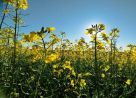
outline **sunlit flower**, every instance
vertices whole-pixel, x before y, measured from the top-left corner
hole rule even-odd
[[[32,43],[35,39],[34,38],[36,35],[36,33],[34,32],[30,32],[29,37],[29,39]]]
[[[32,42],[37,41],[41,39],[36,33],[37,32],[30,32],[29,37],[29,41]]]
[[[59,59],[59,54],[58,53],[54,53],[54,54],[49,55],[45,60],[46,63],[50,63],[55,61]]]
[[[101,31],[104,30],[105,30],[105,25],[103,24],[99,24],[98,26]]]
[[[80,85],[81,87],[85,87],[86,85],[85,79],[81,79],[80,81]]]
[[[64,69],[69,69],[71,71],[73,69],[70,64],[70,61],[66,61],[63,66]]]
[[[120,32],[118,28],[114,28],[114,30],[113,28],[111,33],[110,31],[110,35],[112,38],[116,38],[119,37],[119,32]]]
[[[47,27],[47,31],[48,33],[53,32],[57,29],[53,27]]]
[[[93,28],[88,28],[90,29],[85,29],[87,30],[86,33],[87,34],[91,34],[96,30]]]
[[[9,9],[5,9],[3,12],[5,14],[7,14],[11,11]]]
[[[63,69],[58,69],[60,70],[57,70],[58,75],[62,75],[61,74],[63,71]]]
[[[33,62],[37,62],[36,61],[43,58],[43,55],[37,53],[34,57],[33,60]]]
[[[102,78],[105,78],[105,74],[103,72],[101,75]]]
[[[71,79],[70,84],[73,88],[75,84],[73,79],[72,81]]]
[[[78,78],[81,78],[82,76],[82,74],[78,74]]]
[[[128,85],[130,85],[132,81],[133,80],[127,79],[125,83]]]
[[[101,33],[103,40],[108,41],[109,38],[108,35],[104,32]]]
[[[71,76],[69,75],[66,76],[67,79],[71,79]]]
[[[54,70],[55,69],[59,67],[58,65],[53,65]]]
[[[10,4],[15,4],[16,2],[16,0],[4,0],[2,1]]]
[[[16,6],[19,8],[25,10],[28,8],[28,1],[26,0],[2,0],[5,2],[14,6],[18,5]],[[17,1],[19,2],[16,2]]]
[[[27,42],[31,41],[29,39],[29,35],[24,34],[23,33],[22,38],[24,41],[29,41]]]
[[[86,31],[85,34],[88,35],[89,33],[90,32]]]
[[[76,74],[74,70],[74,68],[71,73],[73,76],[76,76]]]
[[[108,65],[104,67],[104,70],[105,72],[109,70],[110,66]]]
[[[19,0],[18,3],[18,7],[21,9],[26,10],[28,7],[28,1],[26,0]]]
[[[100,42],[97,44],[97,48],[100,49],[104,49],[104,43]]]

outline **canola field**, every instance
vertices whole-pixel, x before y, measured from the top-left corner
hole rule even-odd
[[[118,39],[120,35],[120,31],[119,28],[113,28],[109,33],[105,31],[107,26],[103,24],[93,24],[90,28],[86,28],[84,33],[90,37],[90,42],[86,42],[86,39],[82,37],[75,42],[71,42],[67,37],[67,33],[61,31],[59,35],[56,34],[56,27],[42,27],[37,31],[33,31],[29,33],[19,34],[21,33],[17,31],[23,22],[20,17],[19,11],[25,11],[29,7],[27,0],[2,0],[5,5],[3,9],[0,25],[0,98],[136,98],[136,46],[131,44],[127,45],[127,49],[124,49],[117,47],[118,43]],[[9,21],[5,18],[9,13],[14,13],[13,17],[13,21],[14,27],[7,26],[3,26],[5,21]]]

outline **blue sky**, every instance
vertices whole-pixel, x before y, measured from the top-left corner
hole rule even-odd
[[[135,30],[136,26],[136,18],[135,20],[136,14],[136,0],[29,0],[29,9],[23,12],[30,15],[26,16],[28,17],[24,17],[25,24],[29,26],[21,29],[21,32],[29,33],[31,31],[35,31],[39,30],[43,26],[47,27],[48,26],[53,26],[57,29],[55,33],[57,34],[62,31],[67,33],[67,37],[71,40],[75,40],[80,38],[81,37],[85,37],[87,41],[88,40],[89,40],[87,36],[86,37],[84,33],[86,28],[88,28],[90,24],[91,25],[97,23],[104,23],[106,26],[106,32],[109,33],[112,28],[117,27],[120,29],[120,37],[118,41],[119,45],[124,47],[126,44],[131,43],[136,43],[136,38],[135,40],[136,34]]]

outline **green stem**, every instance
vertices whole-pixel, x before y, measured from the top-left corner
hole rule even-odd
[[[96,83],[97,94],[98,98],[99,98],[100,94],[99,93],[99,80],[98,82],[99,76],[99,69],[98,71],[99,67],[98,69],[99,65],[98,67],[97,56],[97,33],[99,32],[96,32],[95,37],[95,47],[93,48],[95,48],[94,52],[95,58],[95,68],[96,80],[95,79]]]
[[[6,15],[6,13],[3,13],[2,19],[0,25],[0,29],[1,29]],[[5,9],[5,11],[8,7],[8,4],[7,2]]]
[[[62,33],[61,44],[61,62],[62,62],[64,58],[64,54],[63,43],[63,37],[64,37]]]
[[[14,38],[14,46],[13,59],[13,63],[15,66],[16,60],[16,47],[17,35],[17,26],[18,22],[17,24],[18,16],[18,8],[16,6],[15,13],[15,26],[14,31],[15,29]],[[18,6],[18,3],[17,4]]]
[[[115,61],[116,49],[116,42],[114,42],[114,50],[113,59],[113,63]]]
[[[46,57],[46,47],[45,42],[43,37],[42,39],[43,46],[44,52],[44,60]]]
[[[111,43],[110,47],[111,51],[110,52],[110,63],[112,66],[112,54],[113,50],[112,46],[113,46],[112,40],[111,38]]]

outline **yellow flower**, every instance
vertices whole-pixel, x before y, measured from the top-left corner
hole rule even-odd
[[[105,72],[109,70],[110,66],[108,65],[106,66],[105,66],[104,70]]]
[[[100,30],[105,30],[105,25],[103,24],[99,24],[98,26]]]
[[[80,81],[80,85],[81,87],[85,87],[86,85],[85,79],[81,79]]]
[[[104,32],[101,33],[103,40],[108,41],[109,38],[108,35]]]
[[[101,75],[102,78],[105,78],[105,74],[103,72]]]
[[[53,65],[54,70],[55,69],[59,67],[58,65]]]
[[[28,7],[28,1],[26,0],[18,0],[18,5],[17,3],[18,6],[17,7],[21,9],[26,10]],[[16,5],[16,0],[2,0],[5,2],[14,6]]]
[[[36,61],[43,58],[43,55],[37,53],[33,59],[33,62],[37,62]]]
[[[107,43],[108,44],[109,44],[110,46],[111,42],[108,38]]]
[[[57,75],[61,75],[61,74],[63,71],[63,69],[58,69],[60,70],[56,69],[53,69],[53,74],[54,72],[56,76],[57,73]]]
[[[23,33],[22,38],[24,41],[28,41],[29,43],[29,35],[24,34]]]
[[[18,8],[25,10],[28,8],[28,1],[26,0],[19,0],[18,3]]]
[[[88,35],[89,33],[90,32],[86,31],[85,34]]]
[[[100,42],[97,44],[98,49],[104,49],[104,43]]]
[[[81,78],[82,76],[82,74],[78,74],[78,78]]]
[[[71,76],[69,75],[67,75],[66,78],[71,79]]]
[[[76,74],[73,68],[72,73],[73,74],[71,75],[76,76]]]
[[[59,54],[58,53],[54,53],[54,54],[49,55],[45,60],[46,63],[50,63],[56,61],[58,58],[59,60]]]
[[[66,65],[70,65],[72,63],[70,61],[66,61],[65,63]]]
[[[53,32],[57,29],[53,27],[47,27],[47,31],[48,33]]]
[[[63,71],[64,70],[60,69],[57,71],[58,75],[60,75]]]
[[[34,32],[30,32],[29,37],[29,39],[32,43],[34,40],[34,36],[37,34]]]
[[[132,81],[133,80],[127,79],[127,81],[125,83],[128,85],[130,85]]]
[[[30,42],[37,41],[41,39],[35,32],[30,32],[29,36],[29,40]]]
[[[71,80],[70,84],[73,88],[75,84],[74,85],[74,80]]]
[[[3,0],[3,2],[11,4],[15,4],[16,2],[16,0]]]
[[[72,67],[70,66],[64,66],[64,69],[67,69],[72,70]]]
[[[66,61],[63,66],[64,69],[69,69],[71,72],[73,69],[71,65],[70,66],[70,61]]]
[[[85,29],[87,30],[86,34],[91,34],[96,30],[93,28],[88,28],[90,29]]]
[[[5,14],[7,14],[11,11],[9,9],[5,9],[3,12]]]

